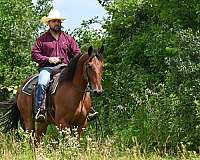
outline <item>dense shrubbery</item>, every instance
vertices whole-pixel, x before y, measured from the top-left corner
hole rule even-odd
[[[0,37],[0,89],[7,87],[11,92],[10,87],[14,88],[19,85],[22,81],[26,77],[37,71],[35,66],[32,62],[30,56],[31,58],[31,46],[37,35],[39,30],[41,29],[40,18],[49,11],[51,7],[50,0],[45,1],[43,0],[38,0],[36,4],[33,4],[31,0],[22,0],[18,1],[12,0],[8,1],[2,0],[0,2],[0,22],[1,20],[0,29],[1,30]]]
[[[200,81],[200,45],[199,22],[200,18],[198,13],[199,7],[199,1],[183,1],[179,3],[176,1],[152,1],[148,0],[138,1],[127,0],[127,1],[115,0],[106,8],[111,16],[104,26],[107,31],[106,43],[107,47],[107,77],[113,82],[106,88],[109,92],[110,111],[109,122],[110,127],[119,138],[123,144],[131,145],[133,136],[137,138],[138,142],[142,144],[144,148],[154,150],[155,147],[161,149],[174,149],[183,142],[189,149],[198,149],[199,143],[199,134],[200,116],[199,111],[200,103],[199,99]]]

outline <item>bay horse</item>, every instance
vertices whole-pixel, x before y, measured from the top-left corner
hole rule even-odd
[[[28,95],[22,92],[22,88],[26,82],[30,79],[30,77],[24,82],[18,90],[16,96],[16,102],[15,109],[17,109],[20,114],[22,118],[24,123],[24,127],[26,131],[30,132],[34,130],[36,137],[36,139],[40,139],[46,132],[47,128],[49,124],[54,124],[59,127],[59,129],[71,128],[73,126],[77,126],[78,136],[78,141],[79,141],[84,128],[86,127],[89,113],[92,106],[92,102],[90,94],[87,90],[89,84],[94,95],[100,95],[103,91],[102,86],[103,64],[104,66],[103,55],[103,46],[99,49],[94,49],[90,46],[87,52],[76,57],[72,60],[66,68],[64,68],[60,75],[57,88],[55,92],[51,97],[52,103],[53,109],[54,107],[55,116],[53,117],[47,114],[47,121],[41,122],[35,128],[35,121],[33,117],[34,103],[34,94]]]

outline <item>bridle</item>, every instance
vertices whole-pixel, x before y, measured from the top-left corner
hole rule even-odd
[[[93,91],[91,81],[89,77],[89,70],[88,72],[89,68],[88,62],[89,62],[96,56],[94,55],[87,60],[87,63],[84,64],[84,72],[85,70],[84,75],[84,79],[87,83],[86,92],[88,92],[92,93]]]

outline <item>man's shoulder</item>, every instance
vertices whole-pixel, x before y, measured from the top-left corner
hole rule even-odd
[[[47,31],[42,33],[41,32],[40,36],[37,37],[37,40],[42,41],[43,41],[47,38],[45,37],[48,37],[49,31]]]
[[[67,32],[62,31],[63,34],[66,39],[70,42],[72,42],[76,41],[75,37],[71,35]]]

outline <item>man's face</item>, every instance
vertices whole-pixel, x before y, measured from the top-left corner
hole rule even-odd
[[[51,30],[56,31],[60,31],[62,27],[61,24],[62,23],[61,20],[57,19],[52,19],[54,20],[50,20],[48,23],[49,26]]]

